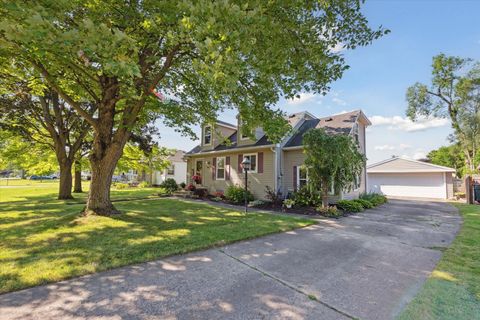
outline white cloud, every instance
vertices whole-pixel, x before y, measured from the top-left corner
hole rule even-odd
[[[426,130],[430,128],[440,127],[448,125],[449,121],[448,119],[431,117],[425,118],[420,118],[414,122],[408,118],[406,118],[399,116],[388,117],[380,116],[372,116],[370,119],[373,126],[388,126],[388,130],[400,130],[409,132],[422,131]]]
[[[378,145],[373,148],[376,150],[382,151],[387,150],[395,150],[396,148],[397,147],[390,145],[387,144],[383,145]]]
[[[419,152],[415,152],[413,156],[413,159],[417,160],[426,158],[427,156],[427,154],[426,153],[422,151],[417,151]]]
[[[412,146],[407,144],[402,143],[398,145],[392,145],[388,144],[382,145],[378,145],[374,146],[374,150],[382,151],[391,150],[389,151],[396,150],[403,150],[412,148]],[[415,151],[424,151],[422,150],[418,150],[418,149]]]
[[[330,48],[330,51],[333,53],[337,53],[341,52],[345,50],[345,47],[343,43],[340,42],[335,45],[335,46]]]
[[[311,100],[316,96],[312,93],[301,93],[298,98],[296,97],[292,98],[294,99],[289,99],[287,100],[287,104],[292,105],[299,105]]]
[[[332,103],[333,102],[338,105],[344,106],[347,105],[346,101],[343,100],[337,97],[333,97],[332,99]]]

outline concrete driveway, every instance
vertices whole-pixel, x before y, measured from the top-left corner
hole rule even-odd
[[[445,203],[393,200],[388,204],[358,215],[336,220],[323,220],[317,225],[285,233],[268,236],[227,246],[118,269],[0,296],[0,319],[6,319],[355,319],[393,319],[414,296],[441,257],[440,248],[449,246],[462,222],[455,208]]]

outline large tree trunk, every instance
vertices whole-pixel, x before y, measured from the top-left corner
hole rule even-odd
[[[73,192],[76,193],[81,193],[83,192],[82,188],[81,175],[81,164],[79,160],[75,160],[74,167],[74,188]]]
[[[122,155],[123,145],[119,144],[112,144],[107,148],[103,148],[101,144],[95,144],[94,142],[92,156],[90,157],[91,169],[92,174],[89,194],[84,214],[89,215],[93,214],[107,216],[121,213],[113,205],[110,198],[110,189],[113,175],[118,161]],[[99,157],[96,155],[103,155],[103,157]]]
[[[69,199],[73,199],[72,192],[72,164],[71,162],[67,160],[62,160],[64,161],[60,161],[60,177],[59,190],[58,199],[63,200]]]

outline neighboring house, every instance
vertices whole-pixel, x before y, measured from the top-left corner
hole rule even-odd
[[[306,111],[292,114],[287,119],[292,127],[292,133],[287,136],[277,145],[270,142],[262,129],[258,127],[254,133],[254,140],[243,134],[240,121],[235,125],[220,121],[202,126],[201,144],[196,147],[186,154],[187,162],[187,180],[191,183],[193,174],[202,176],[202,185],[211,193],[224,191],[230,185],[244,185],[244,174],[241,167],[241,163],[244,157],[249,158],[252,164],[252,169],[248,174],[249,188],[256,198],[265,199],[265,190],[267,186],[280,192],[285,196],[307,183],[308,179],[307,171],[304,166],[304,155],[302,142],[304,133],[311,128],[324,128],[329,134],[346,134],[358,141],[360,151],[365,154],[365,127],[371,124],[362,111],[358,110],[342,114],[321,118],[317,118]],[[332,197],[332,201],[341,198],[357,198],[359,193],[366,190],[366,170],[357,180],[355,190]]]
[[[182,183],[186,183],[187,179],[187,164],[184,158],[186,152],[178,149],[175,154],[167,158],[172,163],[168,168],[163,171],[155,171],[153,175],[153,179],[152,184],[155,185],[160,185],[164,181],[169,178],[173,178],[178,184]]]
[[[400,157],[395,157],[367,166],[367,172],[368,190],[372,192],[378,192],[393,197],[433,198],[440,199],[446,199],[453,198],[453,176],[455,169]]]

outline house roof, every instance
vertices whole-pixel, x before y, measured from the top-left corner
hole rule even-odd
[[[349,112],[340,114],[322,118],[318,119],[306,120],[300,127],[297,132],[293,134],[289,141],[285,145],[285,147],[292,147],[299,146],[303,145],[303,136],[308,129],[317,128],[323,128],[329,134],[349,134],[357,121],[358,117],[363,113],[359,110]]]
[[[302,146],[303,136],[306,131],[313,128],[324,128],[328,134],[349,134],[360,117],[364,120],[367,125],[371,123],[366,117],[360,109],[353,111],[322,118],[317,118],[308,112],[306,111],[296,113],[289,115],[286,119],[293,128],[303,119],[305,119],[298,129],[295,130],[287,142],[283,147],[293,147]],[[232,135],[228,137],[229,143],[227,144],[222,144],[211,150],[202,150],[200,144],[188,152],[187,154],[209,153],[212,152],[225,150],[247,148],[272,145],[273,143],[264,135],[253,144],[237,146],[237,130]]]
[[[233,124],[223,121],[219,120],[217,120],[216,123],[220,125],[235,129],[237,128],[237,126]]]
[[[372,165],[367,166],[367,173],[395,173],[436,172],[455,172],[455,169],[420,161],[410,159],[403,157],[392,157],[392,158],[372,164]]]
[[[272,145],[273,143],[269,141],[266,135],[262,136],[259,140],[252,144],[237,146],[237,132],[235,132],[226,139],[230,142],[227,144],[221,144],[212,150],[202,150],[200,144],[188,152],[186,154],[194,154],[209,153],[213,151],[220,151],[234,149],[238,149],[255,147]]]

